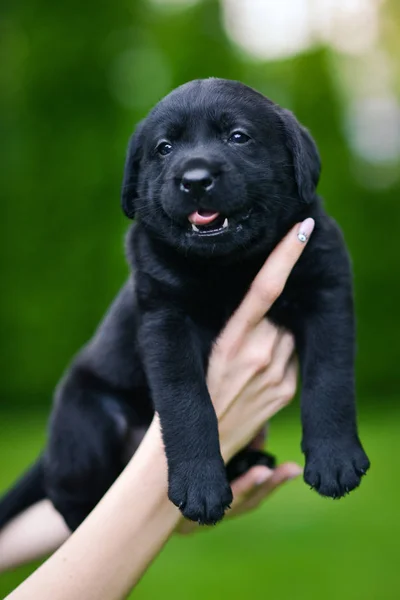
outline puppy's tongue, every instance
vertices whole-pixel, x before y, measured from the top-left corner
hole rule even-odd
[[[219,217],[219,212],[203,211],[200,213],[197,211],[193,213],[188,217],[189,222],[195,225],[206,225],[212,222]]]

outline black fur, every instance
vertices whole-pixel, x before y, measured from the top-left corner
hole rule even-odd
[[[292,115],[253,90],[237,82],[209,78],[188,83],[165,97],[139,126],[129,145],[121,201],[126,215],[137,218],[127,237],[127,254],[133,272],[89,344],[76,357],[56,393],[44,463],[46,493],[72,529],[77,527],[119,474],[140,441],[140,433],[150,424],[154,405],[160,416],[169,470],[169,497],[187,517],[205,524],[219,521],[233,498],[220,451],[216,418],[204,376],[212,343],[244,295],[267,256],[292,225],[312,215],[316,222],[315,230],[284,291],[268,316],[294,333],[301,364],[302,382],[302,448],[306,458],[305,481],[322,495],[337,498],[356,488],[370,464],[358,439],[354,391],[354,355],[355,337],[351,268],[343,239],[337,224],[325,214],[316,192],[320,171],[319,155],[311,137]],[[187,216],[200,209],[216,211],[229,218],[229,227],[218,235],[205,237],[192,231]],[[195,191],[182,188],[182,177],[192,171],[208,174]],[[261,457],[248,453],[248,464],[257,463]],[[238,136],[231,136],[238,129],[249,137]],[[236,470],[227,469],[232,479]]]

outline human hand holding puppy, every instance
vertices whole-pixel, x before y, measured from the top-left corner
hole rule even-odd
[[[304,247],[302,242],[293,243],[294,234],[305,235],[305,241],[310,237],[314,227],[314,219],[306,219],[300,226],[296,226],[283,240],[272,253],[254,280],[250,290],[214,345],[207,377],[208,386],[218,419],[222,454],[227,461],[247,444],[258,430],[260,424],[267,421],[293,398],[296,390],[297,376],[297,368],[294,353],[294,340],[292,335],[278,328],[266,319],[265,315],[281,293],[295,263],[300,256]]]
[[[265,428],[259,432],[261,426],[292,399],[296,389],[297,372],[292,335],[276,327],[265,319],[265,314],[284,284],[293,266],[303,250],[304,246],[296,235],[298,227],[294,227],[271,255],[254,281],[251,289],[215,344],[209,363],[207,382],[218,419],[222,452],[226,462],[253,438],[252,448],[262,451],[265,440]],[[0,572],[39,558],[55,550],[68,538],[70,533],[63,520],[48,500],[44,500],[21,514],[0,532]],[[273,471],[265,466],[255,466],[232,482],[233,504],[227,516],[232,517],[254,508],[282,483],[301,474],[302,469],[294,463],[286,463],[279,466]],[[181,519],[178,528],[179,533],[189,533],[199,530],[197,524]],[[312,233],[313,221],[308,220],[307,238]],[[138,481],[137,485],[140,490],[143,483]],[[132,501],[138,496],[136,489]],[[163,472],[161,481],[167,476]],[[299,226],[302,233],[305,227]]]
[[[73,597],[101,600],[117,600],[126,596],[139,579],[170,536],[183,522],[180,512],[169,501],[167,495],[167,464],[164,453],[159,420],[156,416],[141,445],[123,472],[97,506],[63,546],[27,580],[8,597],[14,600],[37,597],[61,600]],[[298,232],[311,235],[314,222],[310,218],[300,226],[295,226],[273,252],[256,278],[249,292],[217,341],[210,360],[207,382],[218,419],[222,454],[226,461],[257,435],[262,425],[290,401],[296,390],[296,364],[293,356],[294,346],[292,337],[266,321],[264,316],[279,294],[304,247]],[[237,513],[251,508],[281,483],[299,474],[302,470],[295,464],[287,463],[277,468],[273,474],[266,472],[264,467],[256,467],[232,484],[237,499]],[[0,536],[0,546],[7,552],[6,537],[15,543],[18,538],[18,517]],[[264,470],[265,483],[254,491],[257,476]]]

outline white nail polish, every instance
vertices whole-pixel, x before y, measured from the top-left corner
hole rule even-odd
[[[298,238],[301,243],[306,243],[310,236],[313,230],[315,225],[315,221],[311,218],[307,218],[300,224],[299,229],[297,235]]]

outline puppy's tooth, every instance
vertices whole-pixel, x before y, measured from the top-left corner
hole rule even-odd
[[[228,226],[228,220],[226,217],[225,219],[222,226],[223,228],[227,228]]]
[[[196,232],[199,232],[199,230],[196,225],[192,223],[191,226],[192,224],[192,230]]]

